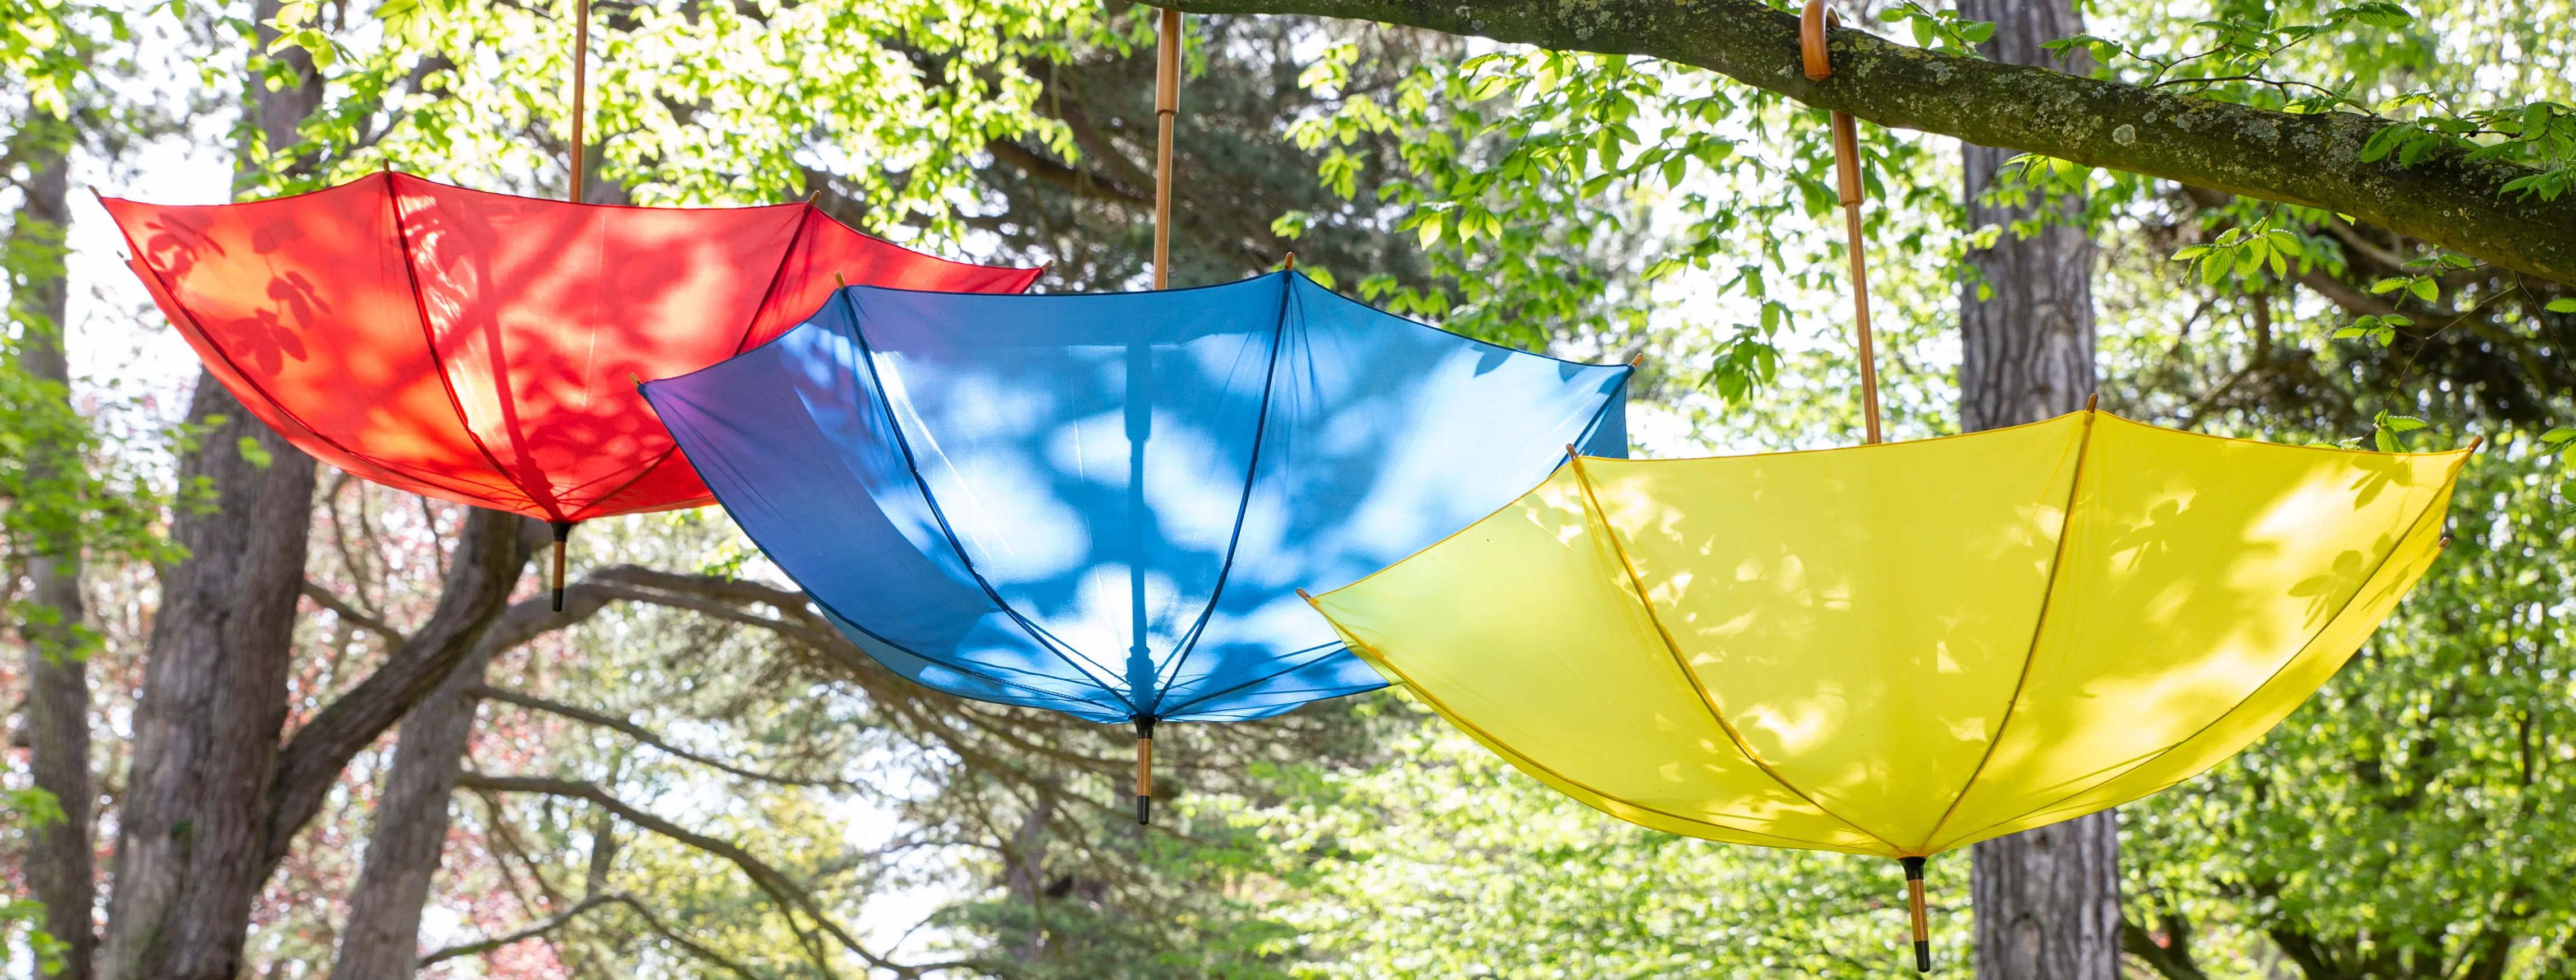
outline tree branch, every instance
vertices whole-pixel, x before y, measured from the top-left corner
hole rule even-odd
[[[650,930],[680,946],[692,954],[747,980],[757,980],[757,975],[735,961],[678,933],[665,923],[637,898],[622,892],[595,894],[565,912],[500,937],[473,943],[447,947],[422,956],[418,965],[425,967],[449,959],[486,953],[514,943],[541,936],[563,926],[590,909],[609,904],[623,904],[642,919]]]
[[[915,979],[928,971],[945,968],[946,964],[910,968],[887,960],[866,949],[849,932],[823,912],[808,890],[779,870],[731,842],[693,832],[630,805],[592,783],[557,779],[490,775],[468,771],[459,777],[459,787],[497,792],[537,793],[590,802],[645,830],[731,862],[791,918],[798,910],[847,950],[874,967]]]
[[[1755,0],[1494,0],[1465,4],[1444,0],[1173,0],[1172,5],[1192,13],[1304,14],[1380,21],[1562,50],[1650,56],[1707,69],[1821,108],[1841,110],[1880,124],[1949,135],[1978,145],[2013,149],[2287,203],[2327,209],[2542,278],[2576,283],[2576,193],[2550,201],[2504,194],[2502,185],[2533,170],[2501,160],[2474,161],[2456,145],[2402,168],[2393,156],[2364,162],[2363,145],[2389,121],[2346,112],[2293,114],[1904,46],[1850,28],[1831,31],[1832,77],[1812,82],[1801,71],[1796,17]]]
[[[748,779],[789,786],[848,787],[852,785],[845,780],[784,776],[739,768],[715,758],[699,754],[672,744],[640,725],[603,713],[487,685],[480,685],[471,690],[477,696],[555,715],[620,732],[638,741],[672,755]]]
[[[394,647],[400,647],[408,638],[397,629],[380,619],[367,613],[316,583],[308,579],[302,584],[302,594],[319,606],[355,626],[378,636]]]
[[[544,526],[518,517],[478,508],[468,515],[453,564],[444,580],[440,601],[422,628],[399,644],[381,667],[298,729],[280,753],[268,800],[268,822],[262,868],[273,870],[288,852],[295,834],[318,810],[348,762],[436,688],[473,649],[488,625],[501,616]]]

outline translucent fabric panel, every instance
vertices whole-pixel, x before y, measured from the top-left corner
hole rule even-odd
[[[1572,441],[1623,440],[1624,367],[1580,365],[1494,347],[1378,312],[1285,273],[1218,287],[1152,293],[1001,297],[851,287],[781,341],[706,371],[644,386],[679,441],[747,531],[858,637],[897,649],[870,651],[919,680],[966,696],[1022,703],[1051,676],[1053,706],[1090,718],[1248,719],[1383,685],[1294,594],[1339,585],[1432,542],[1503,505],[1558,464]],[[871,565],[864,555],[895,541],[983,600],[935,611],[894,598],[883,580],[902,564]],[[818,444],[774,434],[810,429],[855,473],[869,514],[775,486],[813,478]],[[811,401],[790,407],[761,392],[801,384]],[[943,663],[978,679],[943,679],[923,665]],[[852,554],[837,565],[809,553],[818,547]],[[897,628],[920,616],[945,622],[941,629]]]
[[[1021,291],[1039,272],[951,263],[857,234],[807,204],[743,208],[655,208],[590,205],[474,191],[385,172],[310,194],[241,204],[165,206],[111,199],[104,203],[132,247],[131,266],[210,370],[245,406],[303,451],[349,472],[400,489],[558,522],[707,503],[710,496],[633,392],[631,381],[694,370],[782,333],[829,294],[836,270],[854,280],[941,289]]]
[[[2012,429],[1918,442],[1704,460],[1582,462],[1503,511],[1381,573],[1316,599],[1319,610],[1451,720],[1576,797],[1641,824],[1718,840],[1917,857],[2119,804],[2198,773],[2258,738],[2345,661],[2435,557],[2454,479],[2468,453],[2385,454],[2266,444],[2179,433],[2088,412]],[[1619,775],[1637,760],[1675,760],[1731,748],[1751,769],[1681,764],[1664,784]],[[1605,540],[1617,575],[1573,558],[1593,540]]]

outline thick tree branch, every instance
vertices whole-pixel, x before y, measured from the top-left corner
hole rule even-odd
[[[670,743],[643,726],[611,715],[487,685],[480,685],[471,690],[476,696],[551,714],[619,732],[647,745],[672,755],[747,779],[789,786],[846,787],[852,785],[843,780],[786,776],[736,767],[719,759],[693,752]]]
[[[421,700],[427,697],[474,648],[485,629],[504,613],[509,596],[525,568],[543,526],[512,515],[477,508],[468,515],[454,561],[444,579],[440,602],[420,629],[398,645],[381,667],[298,729],[279,754],[276,775],[270,787],[264,867],[273,868],[286,855],[297,831],[315,814],[350,759],[373,742]]]
[[[1747,84],[1885,125],[1953,136],[1977,145],[2008,148],[2286,203],[2324,208],[2526,273],[2562,282],[2576,282],[2576,193],[2550,201],[2505,195],[2503,184],[2533,171],[2503,161],[2470,161],[2461,149],[2440,150],[2408,169],[2389,159],[2362,161],[2363,145],[2386,121],[2349,113],[2293,114],[1903,46],[1848,28],[1832,32],[1833,77],[1809,81],[1801,71],[1796,18],[1756,0],[1482,0],[1173,0],[1172,6],[1194,13],[1304,14],[1379,21],[1557,49],[1650,56],[1713,70]]]

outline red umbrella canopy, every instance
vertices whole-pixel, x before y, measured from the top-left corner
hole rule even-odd
[[[558,523],[713,503],[711,494],[635,390],[635,382],[697,371],[789,330],[828,297],[836,281],[946,292],[1022,292],[1042,270],[986,267],[938,259],[852,231],[810,204],[700,209],[589,205],[472,191],[390,171],[306,195],[220,206],[162,206],[105,198],[132,251],[131,266],[207,367],[253,413],[313,457],[386,486]]]

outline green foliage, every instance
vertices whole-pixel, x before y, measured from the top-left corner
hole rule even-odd
[[[2576,529],[2557,517],[2530,437],[2511,437],[2474,460],[2461,482],[2447,551],[2391,620],[2319,694],[2254,747],[2198,780],[2125,809],[2131,903],[2192,906],[2219,924],[2268,939],[2313,980],[2348,977],[2560,976],[2576,960],[2576,895],[2565,886],[2576,867],[2565,842],[2576,838],[2576,707],[2568,685],[2576,673],[2576,636],[2569,633],[2570,583],[2576,581]]]
[[[30,953],[40,976],[49,976],[59,972],[64,966],[63,956],[69,945],[43,930],[44,906],[38,902],[12,894],[0,893],[0,956],[5,956],[12,945],[23,934],[25,947]],[[0,830],[29,829],[61,823],[66,819],[57,799],[51,794],[36,788],[14,789],[0,787]]]
[[[1883,859],[1723,845],[1639,828],[1585,807],[1518,772],[1409,701],[1382,696],[1418,727],[1389,743],[1387,762],[1363,769],[1314,768],[1303,771],[1278,803],[1244,815],[1281,854],[1284,878],[1298,890],[1273,911],[1298,931],[1299,977],[1342,977],[1883,976],[1910,960],[1901,869]],[[1936,958],[1961,965],[1967,956],[1966,861],[1960,854],[1932,865]]]

